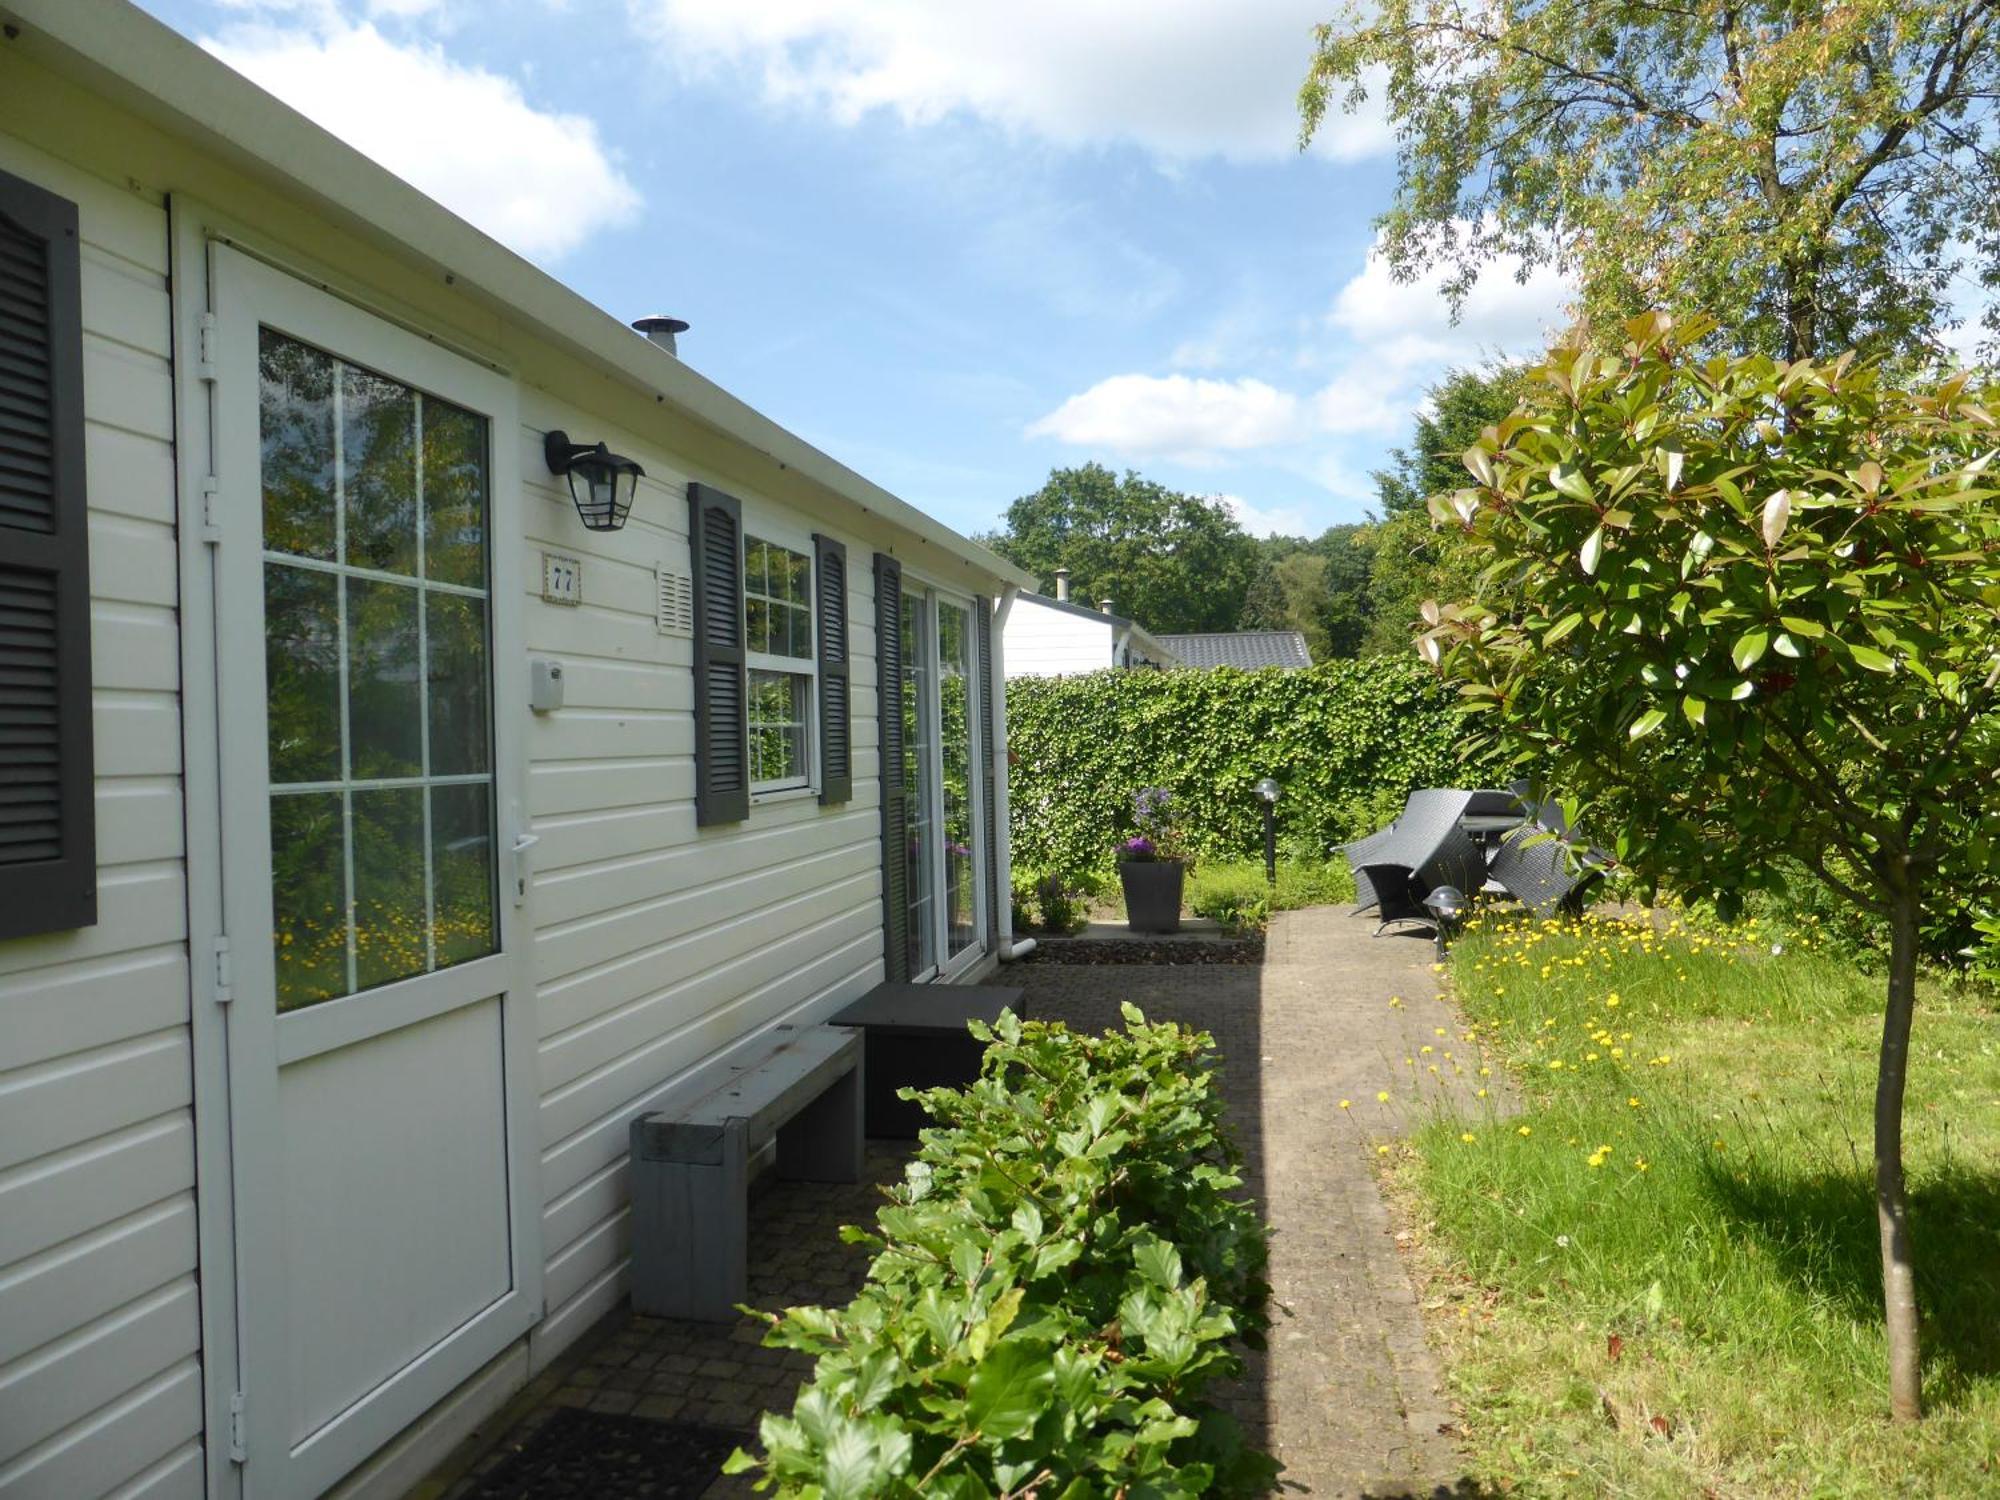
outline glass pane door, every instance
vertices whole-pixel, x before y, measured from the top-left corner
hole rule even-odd
[[[937,607],[941,789],[942,795],[939,855],[943,867],[947,957],[955,957],[978,941],[977,880],[974,853],[976,816],[973,798],[973,729],[971,708],[974,684],[970,614],[961,606],[941,599]]]
[[[933,751],[937,710],[931,687],[936,680],[930,663],[929,597],[924,593],[904,594],[901,608],[905,779],[907,810],[908,969],[913,978],[927,973],[938,965],[935,830],[938,826]]]
[[[487,419],[266,328],[258,338],[274,953],[278,1011],[294,1010],[497,952],[487,559],[490,437]]]

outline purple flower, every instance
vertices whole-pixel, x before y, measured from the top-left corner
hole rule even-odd
[[[1127,840],[1124,846],[1124,858],[1129,859],[1147,860],[1154,857],[1156,851],[1152,840],[1142,835]]]

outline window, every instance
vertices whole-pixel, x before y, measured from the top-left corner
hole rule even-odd
[[[813,622],[812,560],[809,554],[746,533],[744,552],[744,594],[748,695],[748,724],[752,790],[760,792],[807,787],[811,784],[810,743],[816,676]]]
[[[260,338],[265,640],[276,1007],[286,1012],[496,952],[487,564],[488,420],[266,328]]]

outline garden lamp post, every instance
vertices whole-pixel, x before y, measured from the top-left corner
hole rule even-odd
[[[1465,915],[1466,901],[1462,892],[1450,885],[1443,885],[1431,891],[1422,903],[1432,918],[1437,957],[1440,961],[1444,959],[1448,942],[1462,924]]]
[[[1275,887],[1276,875],[1275,808],[1281,789],[1280,785],[1273,777],[1265,776],[1256,783],[1255,790],[1263,805],[1265,863],[1268,884]]]

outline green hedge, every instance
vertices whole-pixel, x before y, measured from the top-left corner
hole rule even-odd
[[[1379,827],[1399,810],[1408,791],[1418,786],[1485,785],[1492,771],[1459,763],[1460,723],[1456,696],[1413,659],[1338,660],[1300,671],[1109,671],[1068,678],[1021,678],[1008,682],[1012,852],[1017,868],[1079,878],[1109,869],[1115,846],[1132,832],[1132,796],[1140,787],[1168,787],[1189,845],[1200,859],[1262,857],[1262,814],[1252,787],[1267,774],[1285,787],[1278,808],[1280,842],[1288,855],[1307,860],[1324,859],[1331,846]]]
[[[996,1026],[970,1028],[988,1047],[975,1084],[916,1095],[937,1121],[870,1232],[843,1231],[876,1252],[865,1286],[845,1308],[795,1307],[772,1319],[765,1343],[815,1355],[815,1370],[789,1413],[763,1416],[759,1455],[733,1454],[726,1472],[758,1472],[757,1488],[790,1500],[903,1500],[1036,1495],[1052,1500],[1185,1499],[1269,1494],[1277,1467],[1206,1394],[1214,1382],[1242,1375],[1242,1347],[1261,1344],[1267,1324],[1266,1229],[1242,1189],[1239,1154],[1222,1129],[1211,1037],[1171,1024],[1150,1025],[1128,1004],[1125,1030],[1093,1036],[1004,1014]]]

